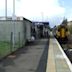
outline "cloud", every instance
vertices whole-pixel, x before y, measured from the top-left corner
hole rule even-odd
[[[54,21],[54,24],[57,24],[59,20],[63,18],[61,17],[64,17],[65,9],[66,8],[62,7],[59,3],[59,0],[15,0],[15,12],[16,16],[23,16],[31,20],[38,20],[36,21],[40,20],[39,21],[45,20],[43,21],[49,21],[53,24]],[[12,16],[13,12],[13,0],[8,0],[8,9],[7,7],[8,11],[7,9],[8,15],[8,16]],[[0,15],[2,16],[3,15],[4,17],[5,13],[5,4],[4,6],[5,0],[1,0],[0,3],[1,3],[0,6]],[[58,20],[56,19],[60,19]]]
[[[32,16],[41,17],[43,12],[44,17],[45,16],[51,17],[52,16],[64,14],[65,10],[65,8],[61,7],[59,4],[58,0],[21,0],[20,4],[20,8],[17,10],[16,9],[16,14],[19,15],[23,16],[21,15],[25,16],[29,17],[27,16],[32,17]]]
[[[4,8],[5,6],[5,0],[1,0],[0,3],[0,9]]]
[[[70,8],[67,12],[66,10],[65,17],[69,20],[67,21],[72,21],[72,9]]]
[[[42,15],[43,12],[43,15],[50,17],[56,15],[60,15],[64,13],[65,12],[65,8],[64,8],[60,6],[58,1],[60,0],[15,0],[15,5],[16,3],[15,7],[16,11],[15,9],[16,15],[21,16],[32,17],[36,16],[37,17],[41,17]],[[12,15],[13,11],[13,0],[7,0],[7,8],[8,10],[7,11],[9,12],[8,16],[9,14]],[[1,0],[0,3],[1,3],[0,6],[0,11],[5,11],[5,0]]]
[[[7,0],[7,14],[8,16],[12,16],[13,10],[13,0]],[[5,0],[0,0],[0,16],[5,16]],[[18,7],[20,0],[15,0],[16,4],[16,7],[15,7],[17,10],[18,12]]]

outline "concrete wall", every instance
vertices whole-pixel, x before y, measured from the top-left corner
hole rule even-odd
[[[31,38],[31,28],[30,30],[31,26],[31,22],[28,20],[24,18],[21,20],[17,20],[11,21],[13,20],[6,20],[8,21],[4,20],[0,20],[0,59],[9,54],[13,52],[14,51],[15,51],[19,48],[20,48],[25,45],[26,41],[26,40]]]
[[[0,23],[0,41],[9,41],[10,43],[11,39],[11,33],[12,31],[15,38],[15,42],[19,42],[19,38],[21,42],[21,43],[25,41],[25,22],[23,20],[19,20],[11,21],[13,20],[4,21],[6,20],[1,20]]]
[[[26,38],[28,41],[31,40],[31,24],[33,24],[29,21],[25,21],[26,25]]]

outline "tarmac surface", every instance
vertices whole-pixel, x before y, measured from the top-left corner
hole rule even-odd
[[[16,52],[15,51],[13,55],[15,56],[11,57],[9,56],[4,59],[0,62],[0,72],[46,72],[46,66],[47,62],[48,52],[49,40],[47,39],[40,39],[35,41],[31,43],[30,43],[22,48],[18,49]]]

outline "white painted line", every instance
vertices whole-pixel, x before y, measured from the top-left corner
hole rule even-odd
[[[72,72],[72,65],[70,61],[64,52],[57,40],[55,39],[57,44],[59,47],[59,48],[63,55],[71,71]]]

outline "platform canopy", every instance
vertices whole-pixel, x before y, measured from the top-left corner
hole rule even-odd
[[[49,22],[33,22],[33,24],[38,25],[49,25]]]

